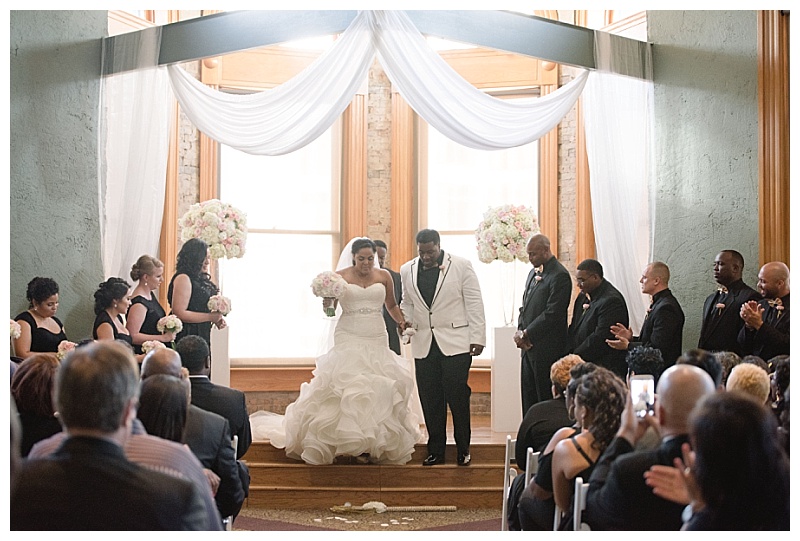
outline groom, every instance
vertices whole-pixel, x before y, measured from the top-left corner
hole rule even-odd
[[[468,466],[471,461],[469,447],[471,434],[470,421],[470,389],[468,379],[472,356],[481,355],[485,344],[485,323],[483,302],[477,277],[469,260],[441,251],[439,232],[426,228],[417,234],[416,239],[419,257],[404,264],[400,270],[403,293],[401,308],[409,326],[415,330],[412,345],[417,383],[428,435],[428,457],[422,462],[425,467],[445,462],[447,407],[451,410],[458,456],[458,466]]]

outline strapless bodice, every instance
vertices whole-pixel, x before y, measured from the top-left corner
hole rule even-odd
[[[385,299],[385,287],[380,283],[375,283],[365,288],[354,284],[347,284],[345,293],[340,299],[342,313],[336,328],[334,339],[335,344],[341,344],[348,341],[349,337],[357,337],[361,339],[373,339],[382,343],[389,343],[382,314],[382,309]]]

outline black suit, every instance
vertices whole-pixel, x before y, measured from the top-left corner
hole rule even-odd
[[[235,516],[239,513],[249,485],[249,473],[244,465],[237,461],[231,442],[232,438],[228,421],[220,415],[190,405],[188,412],[184,438],[185,442],[204,467],[211,470],[220,477],[220,483],[214,498],[221,517]],[[244,480],[240,474],[247,474]]]
[[[626,352],[614,349],[606,343],[606,339],[615,339],[609,328],[617,322],[628,327],[629,323],[627,307],[624,297],[611,283],[604,279],[590,295],[592,301],[588,300],[584,293],[580,293],[574,302],[572,320],[569,329],[571,352],[577,354],[586,362],[592,362],[611,370],[624,379],[627,369],[625,360]],[[587,309],[582,307],[588,303]]]
[[[527,448],[532,446],[534,453],[543,451],[557,430],[574,423],[569,418],[565,400],[563,396],[534,404],[526,413],[519,427],[516,441],[515,454],[518,471],[526,471]]]
[[[390,349],[400,356],[401,354],[400,338],[398,332],[397,324],[387,311],[385,305],[384,306],[382,312],[386,326]],[[392,277],[394,290],[395,302],[399,305],[402,299],[402,290],[401,277],[399,273],[387,268],[383,268],[388,271]]]
[[[655,348],[661,351],[664,362],[664,368],[671,367],[682,353],[682,336],[685,316],[679,303],[670,290],[666,289],[653,295],[651,306],[641,328],[640,336],[632,338],[628,350],[640,345]]]
[[[716,292],[708,296],[704,303],[702,324],[698,348],[710,351],[731,351],[741,356],[742,349],[738,341],[738,336],[743,324],[740,314],[741,305],[750,300],[758,300],[762,297],[740,279],[729,285],[727,293]],[[717,308],[716,304],[724,304],[725,308]]]
[[[244,392],[224,386],[213,384],[206,376],[190,375],[191,387],[191,403],[199,408],[215,413],[224,417],[228,420],[232,434],[238,436],[238,443],[237,458],[241,458],[251,445],[252,439],[250,422]]]
[[[781,299],[783,309],[779,310],[769,305],[769,299],[762,299],[758,304],[765,309],[762,318],[763,324],[758,331],[742,326],[738,336],[738,341],[744,355],[754,354],[767,361],[778,355],[789,354],[790,336],[790,295],[788,294]]]
[[[11,530],[89,530],[93,531],[162,530],[209,530],[208,518],[200,495],[192,483],[188,480],[148,470],[127,460],[120,446],[110,440],[88,437],[68,437],[51,457],[28,461],[20,471],[11,494],[10,511]]]
[[[689,440],[685,434],[662,442],[657,449],[646,451],[635,451],[629,442],[623,438],[615,438],[601,456],[589,480],[586,508],[582,519],[594,530],[680,530],[682,523],[681,514],[685,506],[667,500],[654,495],[651,488],[646,485],[643,476],[654,464],[673,466],[673,459],[681,456],[681,445]]]
[[[522,352],[521,373],[522,411],[524,415],[532,405],[551,398],[550,366],[568,352],[568,337],[567,312],[572,291],[572,282],[569,273],[553,255],[543,266],[541,274],[537,274],[535,269],[530,270],[520,310],[518,329],[524,330],[532,346],[529,350]]]

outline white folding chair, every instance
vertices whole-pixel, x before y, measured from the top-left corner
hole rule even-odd
[[[553,524],[553,531],[558,531],[561,522],[564,514],[562,510],[556,504],[555,508]]]
[[[525,488],[536,473],[538,469],[538,460],[541,452],[536,452],[534,453],[532,448],[528,446],[526,456],[525,483]]]
[[[589,482],[584,482],[580,476],[575,479],[575,492],[573,512],[573,531],[589,531],[590,527],[586,524],[582,522],[582,514],[586,507],[587,494],[589,485]]]
[[[226,531],[232,531],[232,527],[234,519],[232,515],[224,518],[223,523]],[[233,435],[233,438],[231,442],[234,452],[235,457],[237,452],[238,446],[238,435]]]
[[[517,474],[516,468],[511,467],[512,461],[515,461],[516,440],[507,435],[506,440],[505,454],[504,477],[502,511],[501,526],[501,531],[508,531],[508,499],[510,491],[511,483]]]

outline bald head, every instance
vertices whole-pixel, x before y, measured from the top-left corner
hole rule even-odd
[[[664,371],[659,380],[657,388],[659,421],[661,425],[662,436],[688,433],[688,422],[689,414],[701,398],[716,391],[715,385],[708,373],[698,367],[687,364],[677,364]]]
[[[548,237],[542,234],[534,234],[529,240],[526,248],[531,264],[535,267],[539,267],[548,261],[553,255],[550,249],[551,247],[550,241]]]
[[[168,375],[180,378],[182,365],[180,356],[175,350],[167,348],[158,348],[150,351],[144,358],[141,368],[141,380],[150,376],[158,374]]]
[[[654,295],[668,288],[670,273],[668,266],[664,262],[657,261],[650,264],[644,269],[640,282],[643,294]]]
[[[783,297],[789,293],[789,270],[788,266],[781,262],[768,262],[759,270],[757,288],[762,295],[767,298]]]

